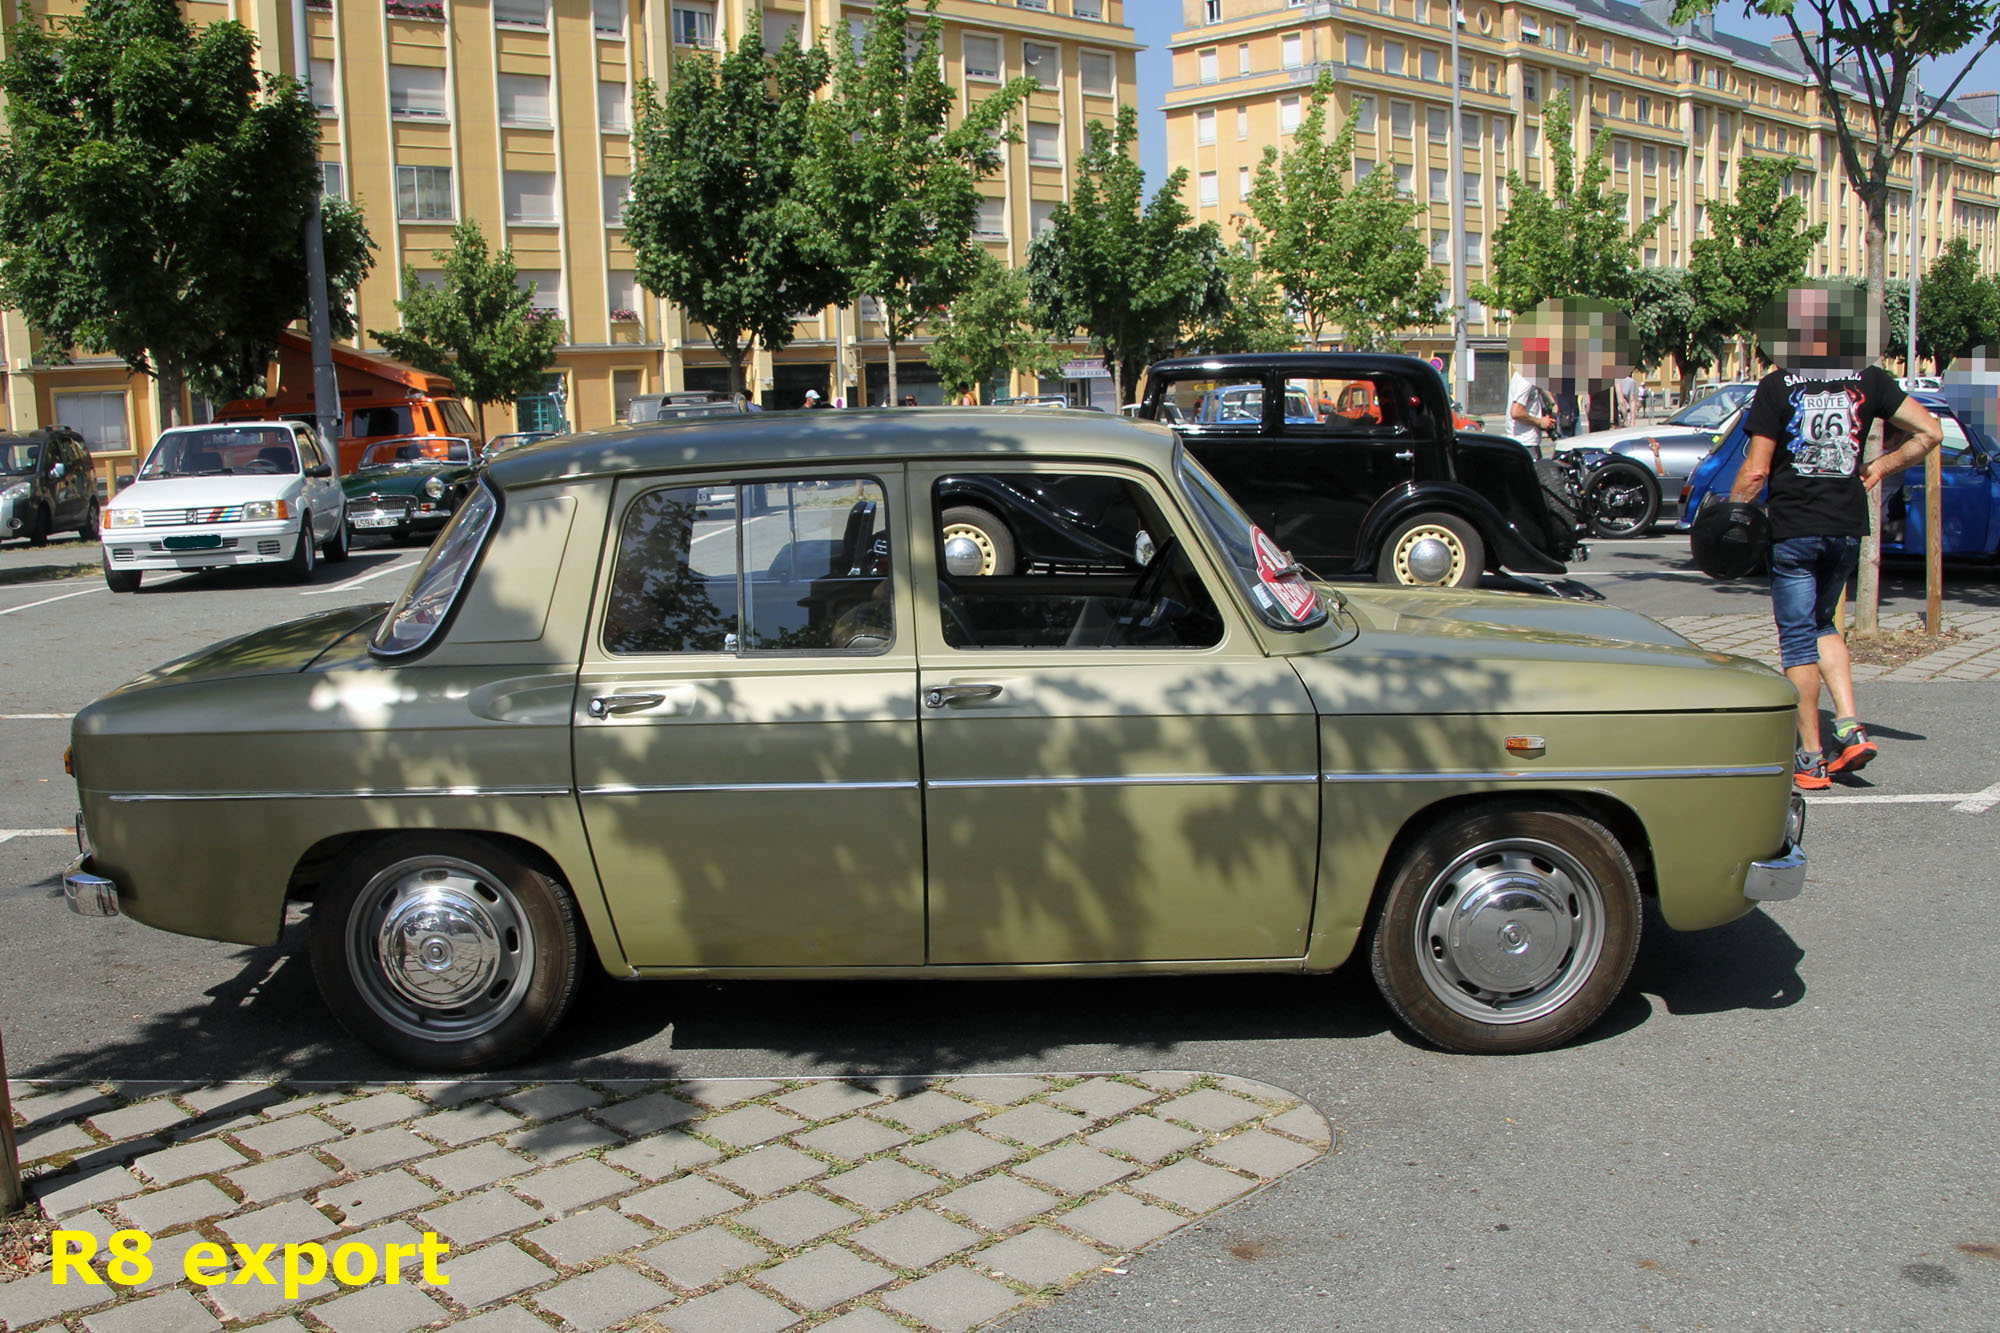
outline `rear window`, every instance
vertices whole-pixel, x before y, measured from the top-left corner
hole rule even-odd
[[[441,414],[445,430],[451,434],[471,437],[477,434],[472,420],[460,401],[453,399],[436,400],[436,404]]]
[[[474,488],[446,525],[418,567],[408,586],[379,626],[371,641],[371,649],[383,657],[401,657],[417,653],[429,646],[454,612],[469,576],[492,533],[499,510],[498,498],[490,487],[482,484]]]

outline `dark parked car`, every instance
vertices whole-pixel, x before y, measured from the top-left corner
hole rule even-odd
[[[0,436],[0,538],[22,537],[40,546],[56,531],[74,530],[86,541],[96,541],[99,534],[99,501],[94,462],[78,433],[59,427],[23,436]]]
[[[366,448],[357,471],[341,479],[346,498],[348,527],[353,535],[380,531],[401,542],[428,535],[441,528],[470,488],[477,470],[472,443],[463,437],[420,436],[377,442]]]
[[[1284,353],[1170,359],[1151,366],[1139,416],[1171,423],[1189,451],[1272,538],[1319,578],[1359,572],[1398,584],[1464,586],[1501,567],[1530,575],[1560,575],[1579,548],[1574,516],[1551,511],[1534,458],[1512,438],[1456,431],[1450,398],[1436,370],[1422,360],[1394,354]]]

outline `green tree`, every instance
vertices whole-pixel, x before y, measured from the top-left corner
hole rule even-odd
[[[622,216],[642,286],[681,305],[702,326],[729,363],[732,391],[744,387],[744,364],[756,344],[775,352],[791,343],[799,315],[844,299],[848,290],[833,237],[810,203],[801,166],[810,146],[813,94],[826,83],[831,63],[826,51],[786,41],[768,56],[754,24],[720,61],[701,53],[678,60],[664,99],[650,80],[640,85],[631,194]]]
[[[1183,334],[1178,350],[1188,353],[1262,353],[1288,350],[1296,346],[1298,329],[1276,280],[1264,269],[1256,253],[1245,243],[1222,248],[1217,260],[1222,280],[1223,298],[1218,308],[1204,312]]]
[[[1015,371],[1039,375],[1053,374],[1062,361],[1044,331],[1035,325],[1026,272],[1009,268],[982,248],[976,258],[972,280],[948,310],[930,324],[934,335],[928,358],[948,396],[976,391],[1000,375]]]
[[[1982,345],[2000,346],[2000,286],[1979,271],[1977,254],[1963,236],[1953,236],[1918,284],[1917,313],[1918,355],[1931,359],[1940,374],[1955,360]],[[1907,342],[1907,322],[1902,340]]]
[[[1637,348],[1636,367],[1649,370],[1672,358],[1680,376],[1681,401],[1687,401],[1696,375],[1715,363],[1723,334],[1718,331],[1714,315],[1702,301],[1697,284],[1687,269],[1639,269],[1633,275],[1628,307]]]
[[[1629,299],[1639,248],[1657,232],[1665,217],[1659,214],[1627,230],[1627,196],[1607,190],[1609,129],[1599,134],[1579,175],[1572,133],[1572,114],[1567,95],[1559,93],[1545,104],[1543,133],[1547,189],[1529,184],[1518,170],[1508,172],[1509,212],[1490,238],[1486,281],[1470,285],[1471,296],[1489,306],[1515,316],[1552,297],[1581,296],[1621,302]]]
[[[420,369],[446,376],[479,409],[481,434],[485,434],[483,407],[539,390],[562,336],[562,324],[532,307],[532,289],[520,288],[510,247],[492,255],[478,223],[466,222],[453,227],[453,248],[432,252],[443,267],[441,284],[427,285],[413,266],[406,266],[401,277],[405,296],[395,302],[403,323],[399,332],[371,330],[369,335],[394,356]]]
[[[191,378],[215,388],[240,388],[284,326],[308,305],[301,232],[317,182],[318,116],[296,79],[258,73],[253,35],[233,20],[191,27],[172,0],[92,0],[75,16],[46,24],[28,15],[8,30],[8,57],[0,66],[8,132],[0,148],[0,299],[20,310],[48,358],[61,361],[72,349],[117,355],[134,371],[154,378],[166,423],[182,422],[182,387]],[[348,305],[339,281],[357,281],[368,265],[364,227],[358,245],[329,266],[333,311]]]
[[[1415,200],[1402,198],[1386,165],[1350,186],[1346,182],[1353,163],[1354,119],[1351,115],[1330,142],[1325,133],[1326,110],[1333,93],[1332,75],[1323,73],[1311,94],[1291,149],[1282,153],[1275,145],[1265,147],[1249,200],[1256,223],[1245,235],[1285,292],[1304,326],[1308,344],[1316,346],[1331,328],[1338,327],[1349,346],[1365,349],[1394,347],[1394,334],[1404,329],[1435,323],[1444,284],[1412,222],[1426,209]]]
[[[1699,300],[1706,309],[1717,337],[1754,341],[1754,325],[1764,306],[1801,280],[1811,249],[1825,237],[1825,223],[1807,225],[1804,194],[1787,193],[1786,184],[1799,165],[1797,158],[1746,158],[1739,163],[1733,193],[1711,197],[1707,204],[1708,232],[1692,241],[1690,274]]]
[[[1144,174],[1136,158],[1137,118],[1132,106],[1120,106],[1115,131],[1091,121],[1071,200],[1055,207],[1048,228],[1031,244],[1028,267],[1033,297],[1046,327],[1063,337],[1080,328],[1106,359],[1121,404],[1147,363],[1178,345],[1183,328],[1217,317],[1225,300],[1220,237],[1214,223],[1195,224],[1182,198],[1187,172],[1177,168],[1149,201],[1143,199]]]
[[[1000,169],[1006,117],[1035,85],[1032,79],[1013,80],[970,107],[956,125],[948,123],[959,93],[941,75],[942,23],[935,0],[927,0],[921,37],[911,44],[908,0],[877,0],[859,51],[847,40],[836,41],[834,97],[816,105],[814,153],[807,166],[830,235],[839,239],[850,291],[873,297],[880,309],[888,353],[888,388],[891,402],[898,397],[897,351],[928,315],[950,304],[971,278],[977,249],[972,240],[980,199],[979,182]]]

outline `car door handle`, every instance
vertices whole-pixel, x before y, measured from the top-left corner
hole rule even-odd
[[[932,687],[924,693],[924,704],[933,709],[956,705],[961,702],[983,701],[997,697],[1002,693],[1003,686],[996,684],[964,684]]]
[[[1402,462],[1413,462],[1415,457],[1414,451],[1406,450],[1402,450],[1394,454],[1395,459]]]
[[[590,699],[586,711],[593,718],[601,719],[614,715],[638,712],[656,707],[665,701],[665,695],[657,693],[637,693],[597,696]]]

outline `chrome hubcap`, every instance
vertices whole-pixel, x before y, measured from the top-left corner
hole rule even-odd
[[[401,1031],[431,1039],[472,1037],[491,1030],[513,1012],[525,994],[534,966],[533,938],[518,900],[505,884],[478,866],[451,858],[429,857],[399,862],[376,875],[362,893],[350,922],[347,941],[350,966],[370,1007]]]
[[[1394,557],[1394,565],[1399,581],[1406,584],[1445,584],[1458,582],[1465,569],[1465,552],[1456,535],[1441,526],[1424,524],[1410,530],[1399,540]]]
[[[1431,882],[1414,928],[1420,973],[1434,994],[1453,1011],[1487,1022],[1518,1023],[1545,1016],[1570,999],[1592,975],[1605,943],[1605,908],[1598,884],[1574,857],[1551,844],[1520,838],[1485,844],[1463,854]]]
[[[965,524],[954,524],[946,527],[943,533],[946,572],[954,576],[991,576],[997,567],[997,552],[989,535],[980,528]]]

